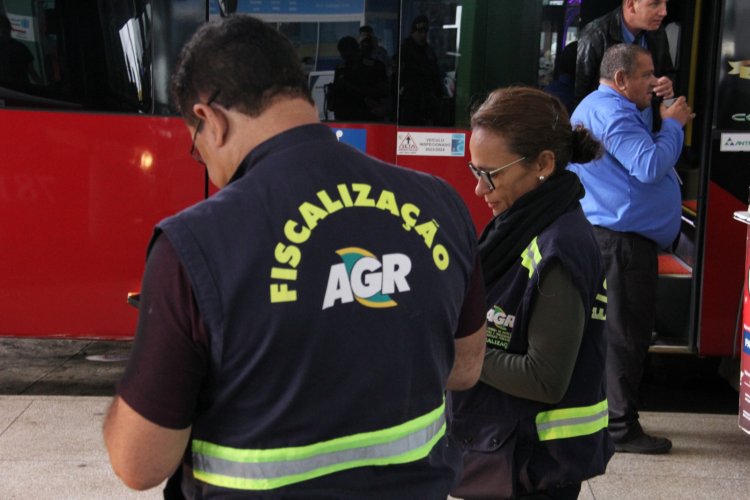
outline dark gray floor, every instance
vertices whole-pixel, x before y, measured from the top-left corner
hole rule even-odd
[[[122,374],[132,345],[132,341],[102,341],[55,339],[0,338],[0,395],[55,395],[110,396],[114,394],[114,387]],[[641,390],[641,410],[646,411],[659,411],[725,414],[738,414],[738,393],[718,374],[719,358],[699,358],[695,356],[667,354],[650,354],[648,360]]]
[[[0,338],[0,395],[59,395],[104,396],[113,395],[115,385],[123,372],[133,342],[125,341],[104,341],[48,339]]]

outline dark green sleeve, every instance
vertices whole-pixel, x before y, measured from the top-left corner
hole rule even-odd
[[[575,287],[569,274],[559,262],[553,262],[546,268],[533,302],[528,330],[528,352],[522,355],[509,353],[499,349],[487,348],[480,380],[489,385],[508,394],[547,403],[555,403],[561,400],[567,389],[576,362],[585,324],[585,311],[579,290]]]

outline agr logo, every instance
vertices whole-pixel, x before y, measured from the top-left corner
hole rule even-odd
[[[515,320],[515,316],[506,314],[503,309],[497,306],[493,306],[493,308],[488,311],[486,317],[488,322],[492,323],[499,328],[504,327],[513,328]]]
[[[409,291],[410,287],[406,279],[412,268],[411,260],[407,255],[398,253],[382,255],[382,263],[370,252],[364,249],[356,247],[348,247],[335,251],[342,259],[344,263],[331,265],[326,291],[322,308],[324,310],[333,306],[339,301],[343,304],[350,303],[355,300],[365,307],[374,308],[384,308],[393,307],[398,304],[391,298],[390,294]]]

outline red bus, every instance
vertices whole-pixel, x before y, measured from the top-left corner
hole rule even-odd
[[[271,23],[292,40],[304,65],[321,116],[341,139],[383,160],[442,176],[458,189],[471,209],[478,231],[489,221],[490,211],[473,195],[474,181],[468,170],[469,109],[493,88],[513,84],[547,86],[564,46],[576,40],[582,25],[620,4],[620,0],[381,0],[272,1],[56,0],[4,0],[0,2],[0,21],[9,26],[0,49],[0,239],[0,336],[126,339],[133,336],[137,312],[126,304],[127,292],[138,291],[148,240],[155,222],[212,194],[204,171],[189,157],[190,137],[169,104],[168,81],[179,48],[202,22],[234,12],[251,13]],[[737,356],[746,228],[732,220],[732,212],[747,208],[749,143],[741,131],[750,132],[750,35],[743,28],[750,20],[750,5],[740,0],[674,0],[669,3],[670,46],[677,70],[676,92],[687,97],[699,116],[686,131],[686,147],[678,169],[684,180],[684,225],[681,237],[663,261],[654,349],[714,356]],[[380,58],[386,69],[386,89],[370,102],[367,117],[338,119],[330,84],[341,59],[337,47],[342,37],[358,38],[360,25],[371,25],[379,46],[371,55]],[[414,106],[401,47],[418,15],[428,18],[427,40],[435,55],[438,71],[435,94],[418,115],[405,112]],[[3,66],[3,50],[26,62]]]

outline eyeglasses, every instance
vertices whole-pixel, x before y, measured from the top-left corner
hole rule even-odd
[[[205,163],[200,152],[196,147],[196,139],[202,128],[203,120],[199,118],[199,122],[196,128],[192,139],[192,143],[191,147],[190,152],[191,157],[197,162],[205,166]],[[219,90],[216,90],[212,95],[207,102],[206,105],[209,106],[213,103],[219,94]]]
[[[469,161],[468,166],[475,178],[484,180],[486,184],[490,191],[495,189],[494,183],[492,181],[492,177],[496,174],[501,171],[526,159],[526,156],[498,168],[490,171],[481,169]]]

